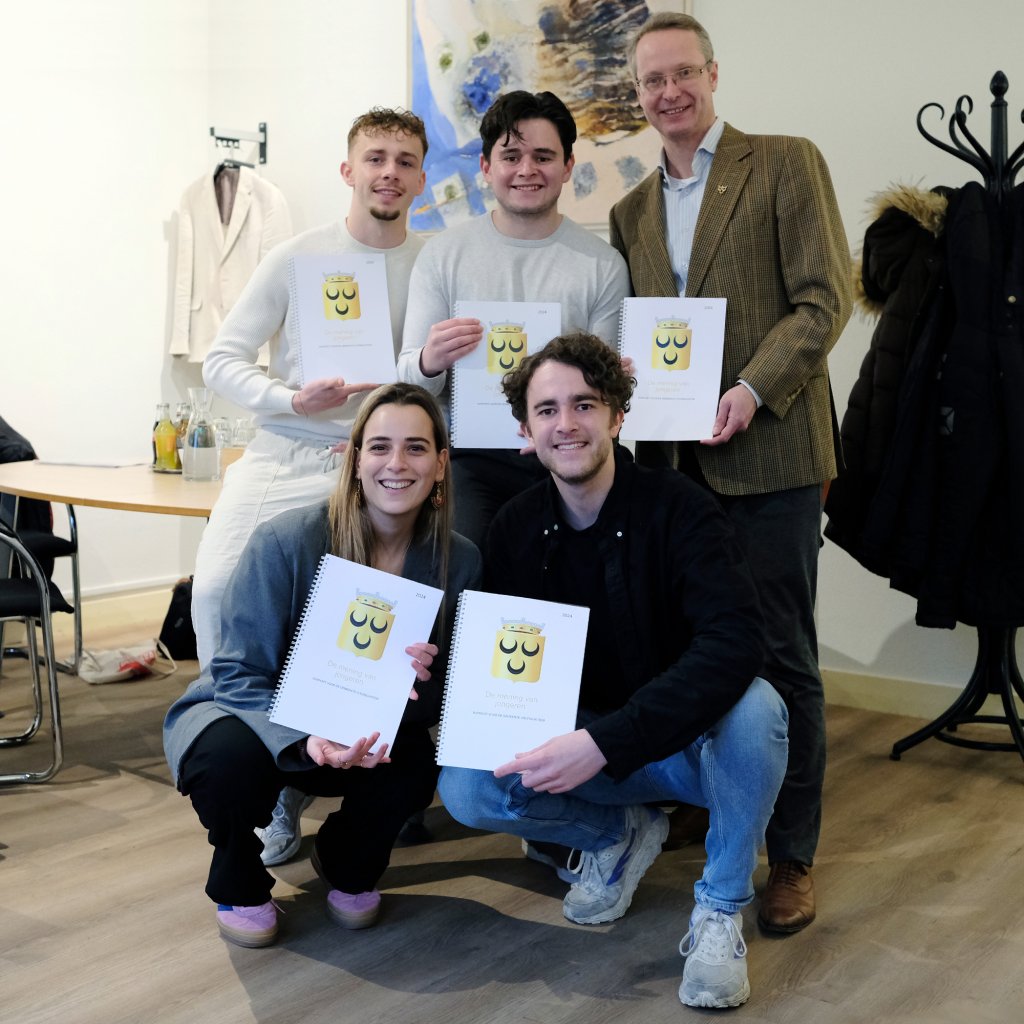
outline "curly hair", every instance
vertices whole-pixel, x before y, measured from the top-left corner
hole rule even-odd
[[[578,368],[588,386],[595,388],[614,413],[627,413],[636,381],[623,370],[619,354],[599,338],[586,332],[578,331],[554,338],[539,351],[526,357],[517,368],[504,376],[501,387],[517,421],[524,424],[527,420],[527,390],[533,375],[544,362],[553,361]]]
[[[428,142],[424,122],[415,114],[401,108],[390,108],[375,106],[354,120],[347,136],[347,143],[350,148],[360,133],[373,137],[383,134],[406,135],[419,139],[422,145],[424,158],[428,149]]]

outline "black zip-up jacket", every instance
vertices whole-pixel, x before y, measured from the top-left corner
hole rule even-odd
[[[761,668],[763,653],[763,621],[754,585],[728,520],[712,496],[677,471],[636,467],[625,448],[616,447],[616,478],[594,527],[594,557],[601,561],[610,609],[620,624],[615,633],[622,668],[621,705],[586,727],[609,763],[604,770],[617,780],[685,748],[717,721],[737,702]],[[485,561],[485,586],[493,592],[551,600],[547,571],[562,554],[558,535],[567,529],[554,483],[548,479],[520,494],[501,509],[490,528]],[[587,693],[582,692],[580,706],[587,708]]]

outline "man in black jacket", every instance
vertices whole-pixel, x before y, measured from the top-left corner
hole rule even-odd
[[[787,719],[784,704],[770,685],[756,676],[762,661],[762,620],[756,592],[728,521],[712,497],[679,473],[638,468],[616,441],[634,386],[614,352],[593,335],[577,334],[556,338],[505,378],[504,392],[551,477],[506,504],[491,526],[485,559],[486,586],[493,591],[590,607],[577,729],[518,755],[493,773],[445,767],[439,789],[452,816],[471,826],[568,846],[580,851],[574,882],[564,900],[564,916],[579,924],[606,923],[623,915],[644,872],[654,861],[667,834],[666,816],[650,804],[683,801],[709,808],[708,861],[695,889],[696,904],[681,949],[687,958],[679,995],[687,1006],[740,1006],[749,996],[740,909],[753,899],[751,876],[787,763]]]

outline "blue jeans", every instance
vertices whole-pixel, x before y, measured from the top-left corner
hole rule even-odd
[[[726,715],[687,748],[659,762],[649,763],[618,783],[603,772],[565,794],[538,793],[524,786],[518,774],[499,779],[487,771],[444,767],[439,782],[440,797],[454,818],[471,827],[514,834],[531,840],[546,841],[592,852],[620,841],[624,831],[624,806],[679,801],[706,807],[710,815],[704,872],[694,887],[696,903],[733,914],[753,899],[752,874],[786,769],[788,752],[788,718],[784,702],[766,681],[757,677],[737,704]]]

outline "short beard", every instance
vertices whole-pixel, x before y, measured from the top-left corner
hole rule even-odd
[[[384,210],[370,206],[369,209],[371,216],[380,221],[387,222],[392,222],[399,219],[404,212],[400,210]]]

